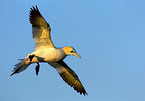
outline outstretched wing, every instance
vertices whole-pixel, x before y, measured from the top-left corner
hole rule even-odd
[[[45,20],[39,11],[36,5],[36,7],[33,6],[30,11],[29,19],[31,24],[32,24],[32,31],[33,37],[36,43],[35,47],[35,51],[36,50],[40,48],[49,47],[51,48],[54,47],[54,46],[51,39],[50,32],[51,30],[49,25]]]
[[[59,62],[49,63],[49,64],[54,67],[65,82],[72,87],[78,92],[81,94],[84,93],[82,94],[87,95],[87,93],[84,88],[78,77],[75,72],[68,67],[66,63],[65,65],[65,62],[61,61],[57,61]]]

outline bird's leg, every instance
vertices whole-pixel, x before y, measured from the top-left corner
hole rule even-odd
[[[38,76],[39,71],[40,67],[39,62],[37,62],[37,65],[35,69],[36,71],[36,75]]]
[[[31,62],[35,55],[33,54],[34,55],[29,55],[30,62]]]
[[[37,66],[35,67],[36,73],[36,75],[38,75],[40,67],[39,62],[37,62]],[[33,59],[35,55],[33,54],[34,55],[29,55],[30,62],[32,62],[32,58]]]

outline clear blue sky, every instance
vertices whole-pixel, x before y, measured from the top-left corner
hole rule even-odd
[[[0,78],[0,101],[74,101],[145,101],[145,0],[34,0],[1,0],[0,7],[0,31],[1,35],[0,40]],[[56,47],[73,46],[82,57],[82,59],[72,56],[68,56],[64,61],[76,72],[89,95],[84,97],[80,95],[70,87],[61,79],[56,71],[52,67],[45,63],[41,64],[39,76],[35,76],[35,68],[36,64],[32,64],[27,70],[17,75],[10,77],[11,72],[13,69],[15,64],[19,62],[18,59],[22,59],[28,54],[34,51],[34,47],[35,43],[31,36],[32,29],[29,20],[29,8],[35,5],[38,5],[39,10],[50,25],[52,30],[51,36]]]

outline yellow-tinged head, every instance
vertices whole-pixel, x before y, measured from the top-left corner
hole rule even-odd
[[[78,57],[81,58],[81,56],[76,53],[75,49],[69,46],[65,47],[63,49],[66,55],[73,55]]]

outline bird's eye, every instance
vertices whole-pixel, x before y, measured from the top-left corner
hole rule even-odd
[[[70,53],[74,53],[73,49],[71,52],[70,50]]]

